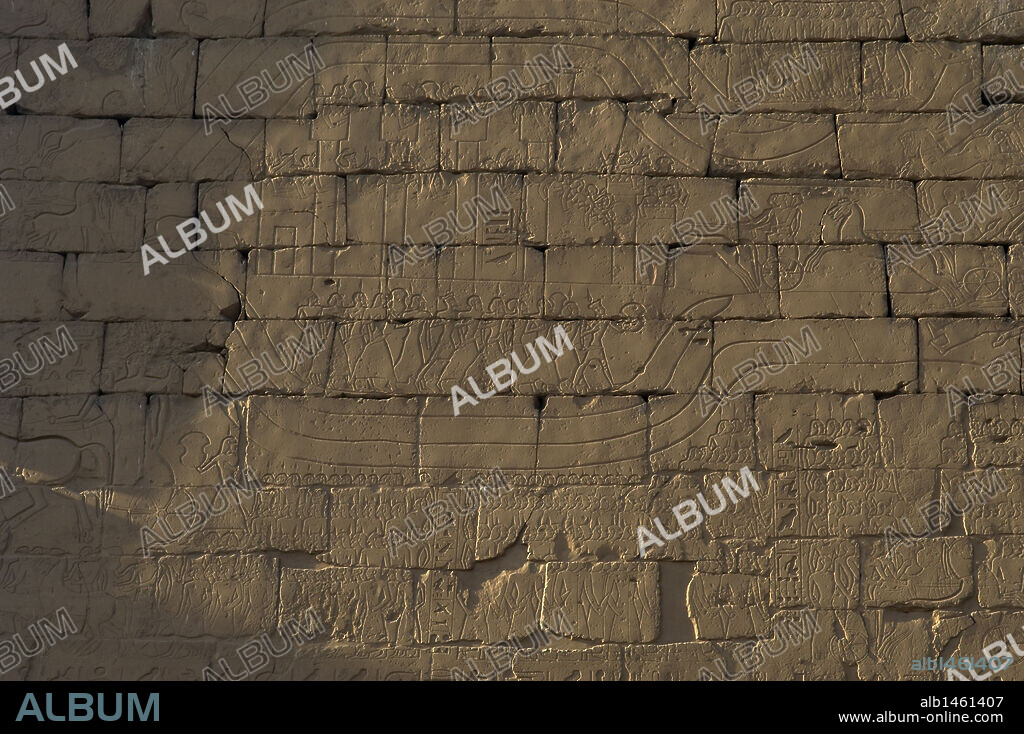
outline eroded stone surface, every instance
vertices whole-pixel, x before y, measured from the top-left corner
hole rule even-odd
[[[0,677],[5,680],[246,678],[256,680],[702,680],[944,680],[946,671],[912,670],[915,658],[980,655],[1021,630],[1024,517],[1024,376],[1020,318],[1024,311],[1023,19],[1019,4],[908,0],[251,0],[12,0],[0,4]],[[63,608],[79,630],[11,666],[10,645]],[[283,644],[296,641],[255,667],[252,644]],[[1016,665],[982,678],[1024,679]]]

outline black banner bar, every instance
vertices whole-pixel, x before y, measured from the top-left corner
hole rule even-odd
[[[290,682],[249,682],[234,685],[205,682],[14,682],[0,686],[0,724],[5,732],[88,721],[95,724],[128,724],[149,728],[220,724],[268,727],[329,722],[341,726],[415,724],[444,710],[446,718],[485,726],[500,711],[503,718],[551,716],[545,727],[556,726],[569,710],[573,726],[590,721],[606,729],[613,721],[642,726],[760,726],[783,730],[795,724],[828,727],[828,731],[887,725],[1012,727],[1019,731],[1024,718],[1017,688],[999,680],[984,686],[952,686],[931,682],[741,682],[735,683],[661,682],[621,686],[596,684],[475,685],[470,688],[453,682],[378,684],[371,688],[342,681]]]

